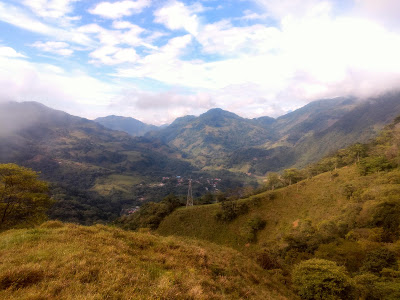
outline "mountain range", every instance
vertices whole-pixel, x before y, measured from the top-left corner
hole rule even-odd
[[[196,198],[208,192],[222,191],[247,184],[255,186],[267,172],[278,171],[291,167],[300,167],[318,160],[331,152],[356,142],[364,142],[375,136],[378,131],[400,113],[400,95],[395,93],[362,101],[351,98],[340,98],[313,102],[304,107],[276,119],[266,117],[247,119],[221,109],[212,109],[202,115],[180,117],[168,126],[146,133],[144,137],[134,137],[123,131],[112,130],[96,122],[55,110],[35,102],[12,102],[0,104],[0,163],[16,163],[41,172],[41,177],[53,183],[53,193],[59,201],[53,208],[52,217],[88,224],[100,220],[109,220],[118,216],[123,208],[136,206],[148,201],[159,201],[171,192],[186,197],[189,177],[193,178],[193,193]]]
[[[178,119],[169,126],[160,130],[147,133],[146,137],[159,139],[170,146],[183,152],[188,160],[200,168],[222,168],[249,173],[254,173],[261,176],[270,171],[278,171],[293,166],[301,167],[311,162],[316,161],[331,152],[357,142],[365,142],[376,135],[382,127],[400,113],[400,94],[394,93],[362,101],[352,98],[340,98],[315,101],[297,110],[282,116],[276,119],[265,117],[254,119],[246,119],[229,112],[219,109],[213,109],[197,117],[189,116]]]

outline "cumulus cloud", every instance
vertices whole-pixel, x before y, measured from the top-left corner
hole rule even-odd
[[[31,46],[35,48],[39,49],[42,51],[48,52],[59,55],[64,56],[68,56],[72,55],[74,51],[71,49],[69,44],[64,42],[55,42],[51,41],[47,42],[42,42],[38,41],[31,45]]]
[[[4,101],[37,101],[54,108],[64,110],[72,114],[90,117],[94,117],[90,113],[94,106],[107,106],[114,95],[118,94],[119,88],[109,82],[101,81],[79,70],[74,70],[71,72],[66,72],[61,68],[50,64],[36,63],[32,63],[26,60],[0,56],[0,99]],[[91,109],[86,111],[81,107],[91,106]]]
[[[164,92],[155,92],[143,91],[136,89],[124,90],[121,95],[116,98],[109,107],[110,110],[124,115],[128,112],[134,113],[135,117],[147,121],[152,120],[152,124],[160,125],[170,123],[179,116],[190,114],[199,114],[216,106],[210,94],[200,92],[191,95],[186,93],[172,90]]]
[[[313,17],[326,14],[330,12],[332,8],[332,2],[327,0],[252,0],[266,10],[269,15],[274,18],[280,21],[286,17],[293,17],[298,18]]]
[[[0,20],[4,22],[8,23],[14,26],[36,33],[55,38],[59,40],[68,41],[86,46],[93,45],[93,41],[86,35],[82,33],[77,31],[73,28],[66,29],[44,23],[28,14],[23,10],[15,6],[7,4],[0,2]]]
[[[118,19],[127,16],[140,13],[144,8],[150,5],[150,0],[138,0],[134,1],[128,0],[123,1],[111,2],[101,2],[91,9],[89,9],[89,13],[101,16],[105,18],[114,19]]]
[[[28,7],[37,15],[41,17],[48,18],[60,18],[65,16],[73,11],[73,3],[81,0],[23,0],[23,4]]]
[[[400,27],[400,2],[396,0],[378,0],[380,1],[372,0],[354,0],[355,7],[354,8],[357,15],[364,17],[371,18],[381,23],[390,27],[396,26],[398,30]]]
[[[18,58],[27,58],[26,56],[22,54],[17,52],[17,51],[10,47],[1,47],[0,45],[0,57]]]
[[[265,53],[278,47],[279,43],[280,34],[279,30],[273,27],[268,27],[258,24],[259,25],[237,27],[233,26],[231,22],[227,20],[224,20],[219,22],[205,25],[197,37],[197,39],[202,46],[203,51],[209,53],[217,53],[223,55],[230,55],[239,56],[244,53],[248,55],[251,54]]]
[[[170,1],[169,3],[154,12],[155,22],[160,23],[172,30],[178,30],[182,29],[194,35],[197,35],[200,23],[199,18],[196,13],[203,11],[203,7],[199,4],[196,4],[191,6],[187,6],[183,3],[178,1]]]

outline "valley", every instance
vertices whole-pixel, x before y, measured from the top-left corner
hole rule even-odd
[[[3,106],[9,116],[29,119],[28,123],[2,133],[0,150],[2,163],[17,163],[41,172],[40,178],[50,182],[50,193],[54,202],[46,215],[53,220],[32,229],[11,229],[0,232],[0,252],[7,262],[0,273],[0,295],[12,299],[19,299],[22,293],[34,298],[37,294],[82,297],[105,297],[110,279],[71,256],[77,275],[73,290],[58,285],[68,273],[64,268],[65,263],[55,265],[65,247],[69,247],[72,256],[85,257],[84,252],[102,248],[103,254],[112,256],[100,268],[120,269],[115,287],[109,296],[126,298],[131,291],[140,299],[162,297],[206,299],[312,299],[308,294],[335,299],[396,299],[400,294],[398,287],[399,209],[400,118],[390,118],[389,111],[396,112],[400,107],[397,96],[392,95],[366,102],[338,99],[317,102],[281,118],[249,120],[219,109],[214,109],[198,117],[185,117],[162,129],[147,133],[145,137],[133,137],[124,132],[108,129],[97,123],[56,111],[37,103],[10,103]],[[334,271],[337,291],[325,286],[325,292],[319,292],[318,285],[324,285],[324,276],[332,276]],[[303,289],[306,280],[311,280],[307,268],[321,272],[321,282],[314,278],[310,284],[318,290]],[[189,179],[192,183],[194,206],[185,208]],[[16,251],[34,256],[33,263],[9,254]],[[258,173],[265,161],[275,161],[267,169],[279,172]],[[188,277],[184,264],[191,265],[191,279],[181,280]],[[144,275],[133,282],[126,279],[140,273]],[[318,150],[319,154],[309,162],[308,155]],[[297,141],[294,137],[295,133],[304,136]],[[49,272],[42,268],[43,262],[49,266]],[[59,239],[69,239],[66,244],[60,244]],[[92,244],[91,249],[82,248],[84,244]],[[245,169],[246,158],[252,162]],[[49,248],[59,249],[50,255]],[[76,223],[91,226],[81,227]]]

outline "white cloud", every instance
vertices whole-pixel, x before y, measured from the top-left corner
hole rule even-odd
[[[61,109],[73,114],[88,117],[93,117],[93,107],[98,106],[108,106],[111,101],[119,91],[118,87],[109,82],[101,81],[79,70],[75,70],[69,73],[57,66],[48,64],[32,63],[26,60],[8,58],[4,57],[0,57],[0,99],[11,101],[38,101],[44,104],[57,109]]]
[[[400,20],[400,2],[397,0],[378,0],[380,1],[372,0],[354,0],[355,8],[355,13],[360,16],[370,18],[388,26],[390,28],[397,27],[399,30]]]
[[[94,59],[91,63],[101,63],[107,65],[115,65],[123,63],[132,63],[138,61],[138,56],[136,52],[133,48],[120,48],[112,46],[104,46],[98,49],[89,54]]]
[[[68,56],[72,55],[74,51],[71,49],[69,44],[64,42],[55,42],[51,41],[47,42],[40,42],[38,41],[31,45],[33,47],[39,49],[43,51],[52,53],[64,56]]]
[[[212,24],[205,25],[197,37],[197,40],[203,45],[203,51],[210,53],[216,53],[224,55],[230,55],[239,56],[243,54],[250,54],[265,53],[279,47],[279,42],[280,34],[279,30],[273,27],[268,27],[261,25],[256,25],[244,27],[235,27],[228,21],[225,20]]]
[[[135,117],[143,120],[147,122],[151,121],[152,124],[160,125],[171,122],[178,117],[189,114],[199,114],[216,106],[210,94],[200,92],[191,95],[181,93],[173,90],[164,92],[155,92],[143,91],[136,89],[127,89],[110,104],[110,109],[118,114],[124,115],[129,111],[135,112]]]
[[[10,5],[4,3],[0,1],[0,20],[7,23],[20,28],[33,32],[56,38],[59,40],[68,41],[86,46],[93,45],[93,41],[86,35],[71,28],[65,29],[53,26],[48,25],[38,20],[27,14],[22,10],[17,7]]]
[[[18,58],[27,58],[26,56],[22,54],[17,52],[17,51],[10,47],[5,47],[0,46],[0,57]]]
[[[37,15],[41,17],[48,18],[60,18],[65,16],[72,12],[73,8],[72,4],[81,0],[23,0],[23,4],[27,6]]]
[[[191,6],[187,6],[183,3],[178,1],[170,1],[169,3],[154,12],[155,22],[160,23],[164,25],[168,28],[172,30],[176,30],[183,29],[192,34],[197,35],[200,23],[198,16],[195,13],[200,12],[204,9],[199,4]]]
[[[134,1],[128,0],[123,1],[111,2],[102,2],[98,4],[93,8],[89,10],[90,13],[101,16],[105,18],[114,19],[122,18],[122,17],[140,13],[144,8],[150,5],[150,0],[138,0]]]
[[[268,14],[277,19],[277,20],[281,20],[286,17],[293,17],[297,18],[314,17],[327,14],[331,11],[332,5],[331,1],[325,0],[252,0],[258,4],[266,10]]]

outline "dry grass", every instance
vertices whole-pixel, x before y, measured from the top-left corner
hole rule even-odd
[[[332,178],[330,173],[325,173],[282,189],[263,193],[242,201],[248,204],[250,208],[249,213],[240,216],[231,222],[227,223],[217,221],[215,215],[220,208],[216,204],[179,209],[163,220],[157,231],[159,234],[167,236],[171,235],[188,237],[201,239],[227,246],[246,252],[255,248],[281,243],[283,236],[292,230],[294,222],[307,219],[311,220],[314,225],[326,220],[336,220],[340,218],[352,218],[351,213],[354,206],[367,206],[370,199],[377,201],[387,194],[398,193],[398,184],[389,184],[390,180],[397,180],[396,171],[365,176],[359,176],[355,166],[351,166],[338,170],[338,176]],[[266,221],[266,227],[257,234],[257,243],[248,246],[246,239],[240,235],[241,229],[247,221],[256,216],[260,217]],[[358,195],[358,199],[348,199],[344,191],[347,185],[352,185]]]
[[[119,229],[102,226],[85,227],[53,221],[45,223],[40,227],[27,230],[10,230],[0,234],[0,299],[7,299],[294,299],[295,297],[254,263],[234,250],[211,244],[183,239],[158,237],[148,233],[127,232]]]

